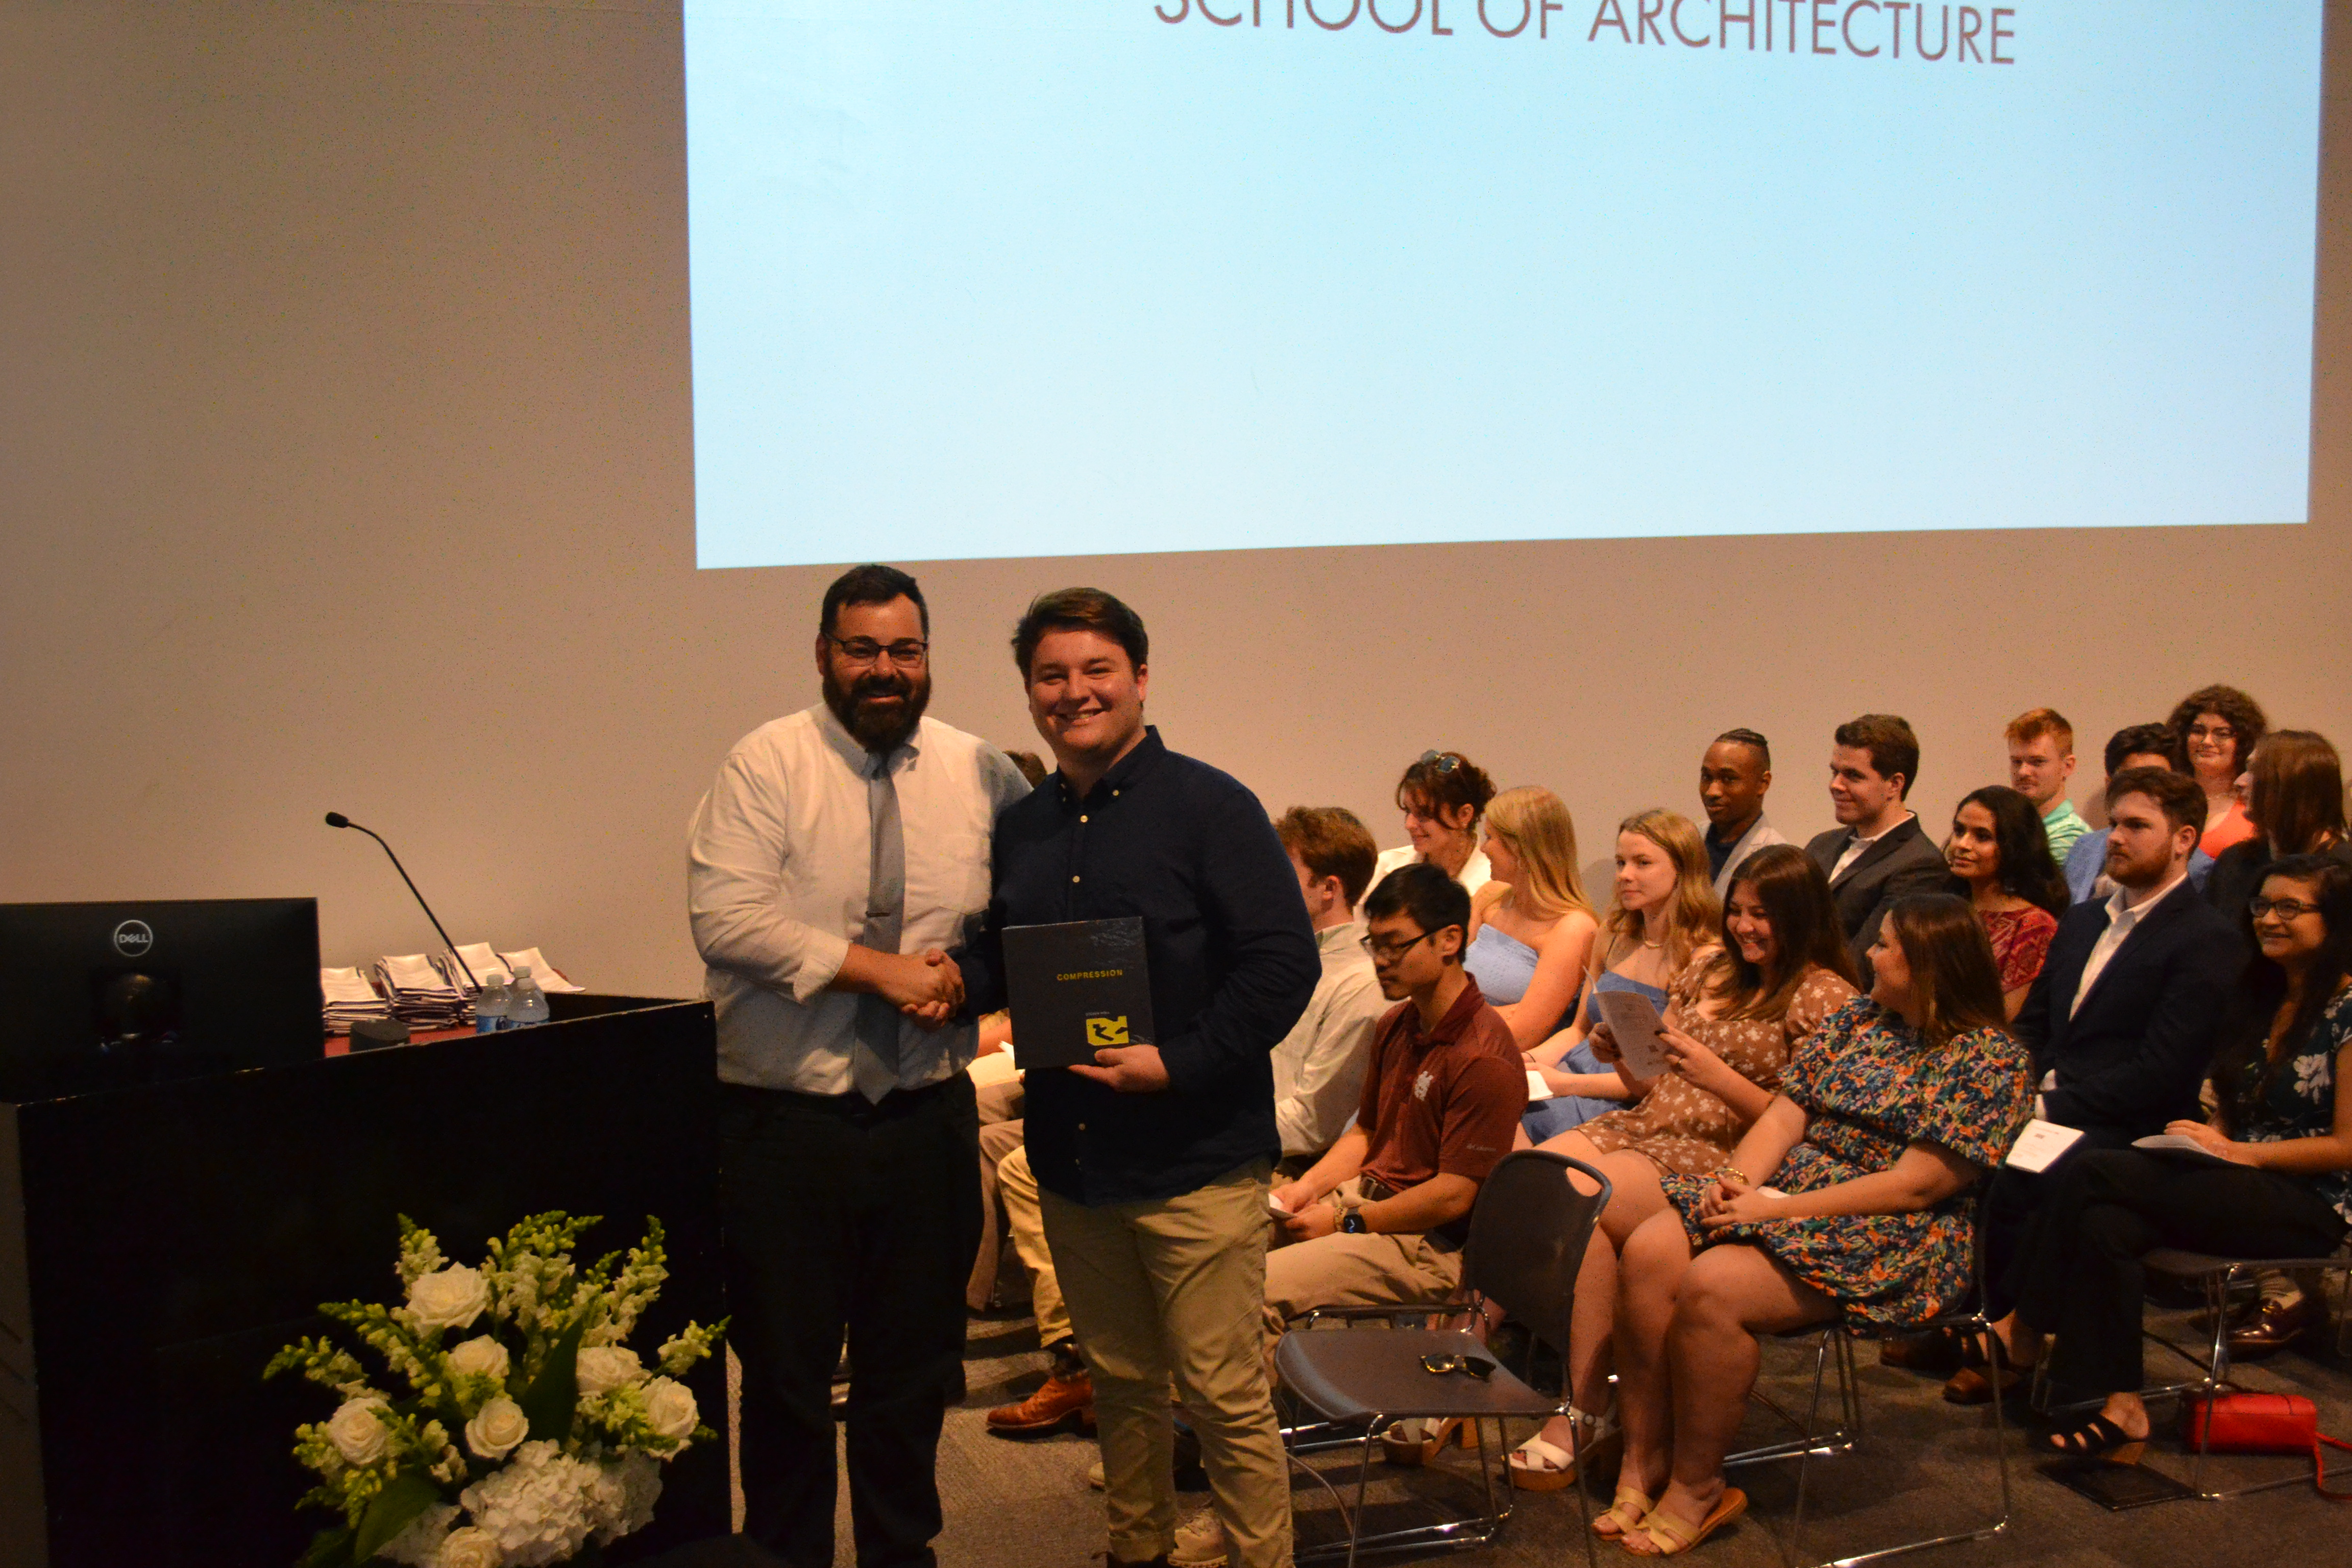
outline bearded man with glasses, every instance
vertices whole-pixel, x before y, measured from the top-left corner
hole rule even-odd
[[[992,828],[997,813],[1029,792],[1018,768],[996,747],[925,716],[930,688],[928,610],[915,579],[886,565],[848,571],[824,595],[814,651],[823,701],[753,731],[732,749],[694,817],[689,852],[689,919],[717,1014],[722,1216],[735,1347],[743,1368],[740,1453],[746,1533],[797,1568],[833,1563],[835,1474],[830,1381],[846,1335],[853,1368],[845,1414],[850,1504],[859,1564],[929,1565],[941,1521],[934,1463],[945,1406],[961,1384],[964,1284],[981,1229],[971,1024],[953,1022],[964,988],[946,949],[962,940],[989,900]]]

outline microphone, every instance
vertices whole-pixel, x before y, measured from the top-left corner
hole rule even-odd
[[[387,842],[372,830],[353,822],[341,813],[331,811],[325,814],[324,821],[329,827],[355,829],[374,839],[384,851],[415,899],[469,983],[478,991],[482,986],[463,958]]]

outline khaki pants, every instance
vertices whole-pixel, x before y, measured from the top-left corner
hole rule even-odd
[[[980,1166],[982,1198],[982,1237],[965,1289],[966,1307],[972,1311],[986,1310],[993,1302],[1003,1237],[999,1226],[999,1195],[996,1190],[998,1164],[1005,1152],[1020,1143],[1024,1098],[1020,1079],[975,1086],[975,1101],[981,1131]]]
[[[1122,1560],[1147,1562],[1171,1550],[1177,1521],[1170,1388],[1171,1379],[1198,1436],[1218,1518],[1234,1552],[1234,1568],[1286,1568],[1292,1560],[1288,1468],[1253,1321],[1264,1300],[1269,1163],[1258,1160],[1178,1197],[1088,1208],[1047,1191],[1040,1198],[1044,1226],[1093,1384],[1104,1460],[1110,1552]]]
[[[1286,1322],[1318,1307],[1368,1306],[1450,1299],[1461,1286],[1461,1256],[1447,1241],[1422,1234],[1335,1234],[1276,1247],[1266,1257],[1264,1311],[1268,1362]],[[1360,1196],[1359,1183],[1351,1178],[1327,1200],[1343,1208],[1354,1205]]]
[[[1029,1272],[1033,1293],[1033,1310],[1041,1345],[1049,1348],[1072,1336],[1073,1330],[1045,1232],[1037,1184],[1024,1143],[1005,1152],[996,1167],[996,1184],[1015,1251]],[[982,1133],[983,1155],[988,1151],[990,1129]]]

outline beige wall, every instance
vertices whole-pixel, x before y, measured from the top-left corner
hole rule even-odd
[[[319,825],[336,807],[391,836],[458,938],[534,942],[595,986],[688,993],[699,980],[681,914],[683,825],[727,744],[755,723],[813,700],[807,643],[824,570],[693,570],[679,30],[670,7],[375,4],[0,4],[0,900],[316,894],[330,963],[427,946],[430,935],[370,843]],[[1830,727],[1864,709],[1906,712],[1926,745],[1917,804],[1937,828],[1958,793],[2000,775],[2002,720],[2040,702],[2071,714],[2092,755],[2106,733],[2211,679],[2246,685],[2282,721],[2352,738],[2345,668],[2352,571],[2352,8],[2336,0],[2332,26],[2313,526],[1412,547],[919,566],[938,619],[938,714],[1009,745],[1034,744],[1003,640],[1029,593],[1083,579],[1130,598],[1155,634],[1153,713],[1171,743],[1234,771],[1270,804],[1344,802],[1397,840],[1387,792],[1401,763],[1431,744],[1462,747],[1506,783],[1543,782],[1569,799],[1594,857],[1619,815],[1660,801],[1693,812],[1696,753],[1724,726],[1760,727],[1780,750],[1773,816],[1793,836],[1828,825],[1821,776]]]

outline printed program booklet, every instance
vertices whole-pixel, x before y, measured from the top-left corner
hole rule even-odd
[[[1094,1063],[1098,1048],[1156,1042],[1142,920],[1129,918],[1006,928],[1002,938],[1014,1044],[1023,1069]]]

